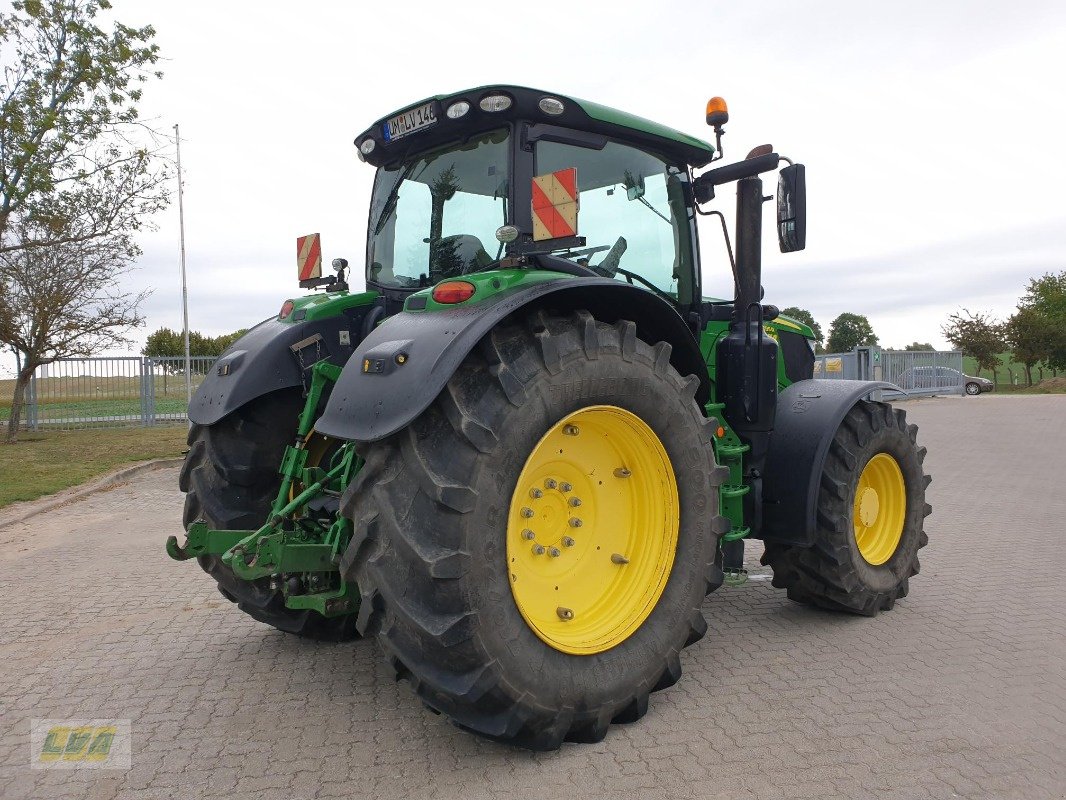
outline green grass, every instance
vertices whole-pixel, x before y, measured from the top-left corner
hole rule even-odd
[[[0,444],[0,507],[19,501],[35,499],[87,481],[125,465],[150,459],[180,456],[185,451],[186,426],[97,430],[61,431],[43,433],[23,433],[16,444]]]

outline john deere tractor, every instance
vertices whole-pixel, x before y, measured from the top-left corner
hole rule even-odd
[[[762,540],[775,585],[803,604],[872,616],[904,597],[926,543],[924,452],[904,412],[876,399],[888,383],[813,380],[814,333],[762,300],[761,259],[765,173],[778,172],[775,227],[783,253],[805,245],[805,168],[763,145],[738,162],[717,166],[727,109],[717,97],[706,108],[716,145],[630,114],[562,95],[502,84],[433,97],[378,121],[355,139],[359,157],[377,169],[367,226],[366,292],[349,291],[341,258],[335,276],[321,277],[316,239],[300,241],[301,284],[321,290],[291,300],[229,348],[200,387],[190,409],[190,450],[181,473],[187,541],[168,541],[170,556],[196,559],[245,614],[285,632],[328,641],[371,635],[426,706],[481,736],[534,749],[601,740],[611,724],[636,721],[647,711],[650,694],[680,679],[680,651],[704,636],[703,598],[726,581],[742,578],[744,542]],[[736,294],[726,301],[703,296],[697,223],[723,230]],[[721,212],[710,207],[718,186],[736,183],[734,239]]]

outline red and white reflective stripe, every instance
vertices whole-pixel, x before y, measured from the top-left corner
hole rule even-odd
[[[576,168],[569,168],[533,178],[532,193],[533,238],[537,241],[556,238],[573,236],[577,235],[578,195],[576,181]]]
[[[322,260],[321,256],[320,235],[317,233],[297,238],[297,256],[299,281],[321,277]]]

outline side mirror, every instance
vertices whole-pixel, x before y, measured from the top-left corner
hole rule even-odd
[[[781,170],[779,180],[777,194],[777,225],[780,250],[783,253],[805,250],[806,215],[805,168],[804,164],[793,164]]]

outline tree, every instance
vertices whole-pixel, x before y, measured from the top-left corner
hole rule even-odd
[[[782,310],[782,315],[790,317],[810,327],[814,333],[816,342],[816,350],[821,352],[824,339],[823,329],[808,310],[797,307],[789,307]]]
[[[129,294],[121,290],[120,282],[138,251],[124,235],[83,241],[73,240],[51,245],[16,248],[0,254],[0,342],[14,348],[22,356],[17,374],[6,438],[7,443],[16,441],[26,388],[37,367],[65,357],[88,356],[103,349],[127,343],[124,333],[144,322],[138,308],[148,293]],[[42,234],[33,229],[22,231],[21,242],[32,241]]]
[[[1038,363],[1050,360],[1052,343],[1056,333],[1056,327],[1053,321],[1031,307],[1021,307],[1007,322],[1004,328],[1004,336],[1011,348],[1014,360],[1020,362],[1025,366],[1027,385],[1032,386],[1032,370]]]
[[[963,308],[961,313],[957,312],[951,315],[941,329],[945,337],[955,347],[976,360],[978,376],[982,369],[989,369],[996,381],[996,368],[999,363],[997,356],[1006,348],[1002,324],[998,322],[988,314],[972,312]]]
[[[915,341],[908,345],[903,349],[906,351],[918,352],[923,351],[935,351],[936,349],[931,343],[922,343]]]
[[[108,0],[14,0],[12,14],[0,14],[0,50],[5,64],[0,92],[0,252],[75,242],[89,242],[140,229],[167,202],[166,169],[159,166],[157,137],[138,120],[137,106],[145,81],[162,74],[151,69],[159,57],[152,27],[134,28],[117,23],[109,33],[95,25],[99,11],[111,9]],[[16,237],[7,235],[18,220],[25,222]]]
[[[147,357],[158,358],[176,358],[184,355],[183,333],[164,327],[162,327],[148,335],[142,354]]]
[[[878,338],[875,334],[869,321],[866,316],[850,313],[843,313],[834,319],[830,326],[827,348],[829,352],[837,353],[848,352],[859,346],[874,346],[878,344]]]
[[[1038,278],[1031,278],[1025,294],[1019,301],[1019,314],[1026,312],[1018,324],[1028,331],[1031,341],[1041,340],[1043,351],[1036,360],[1041,361],[1054,370],[1066,369],[1066,270],[1056,274],[1048,273]],[[1042,330],[1042,334],[1036,335],[1035,328]]]

